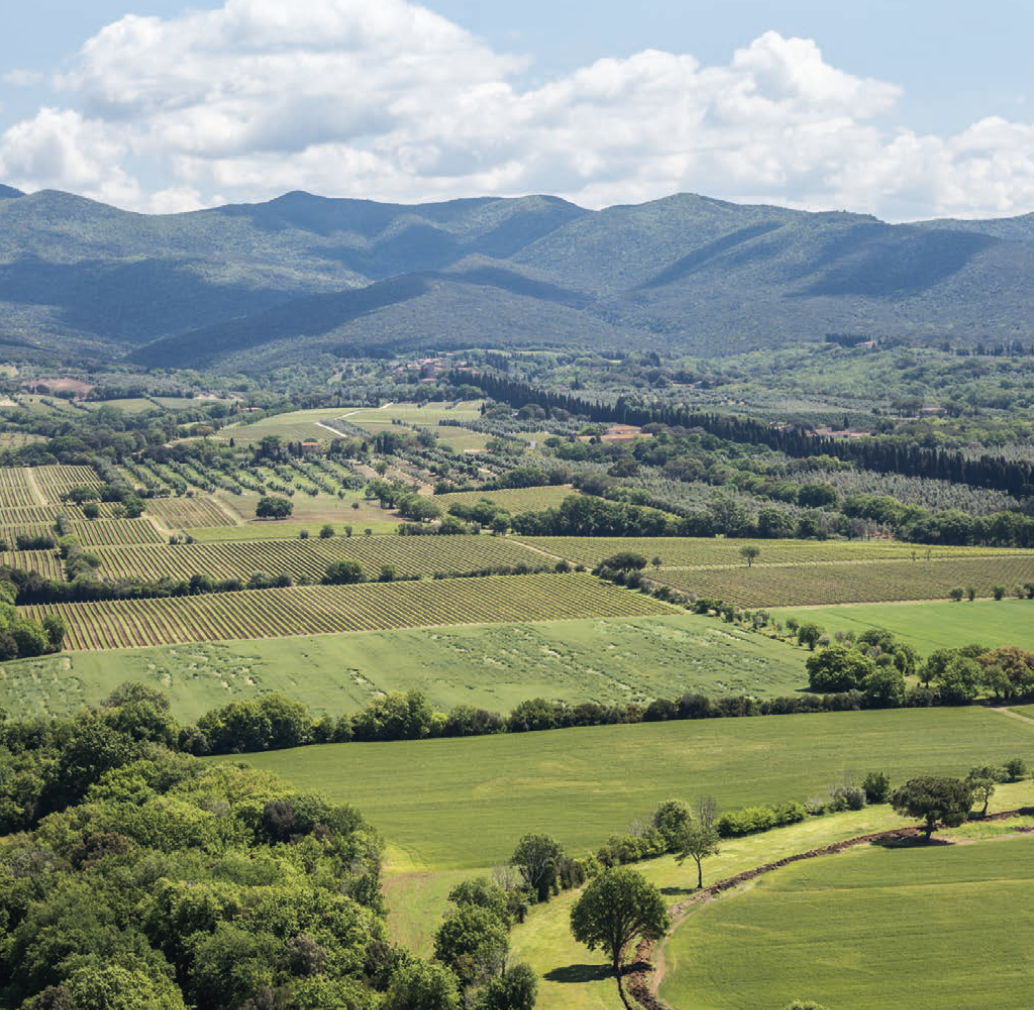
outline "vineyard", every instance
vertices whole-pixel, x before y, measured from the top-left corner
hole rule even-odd
[[[229,517],[212,499],[204,497],[157,498],[146,502],[146,512],[165,527],[181,529],[198,528],[209,528],[225,526],[232,521]]]
[[[439,582],[428,581],[338,586],[313,586],[182,597],[20,607],[18,613],[39,619],[48,613],[60,613],[69,625],[66,648],[79,651],[209,641],[264,638],[426,626],[517,622],[671,614],[671,608],[646,596],[602,583],[586,575],[568,574],[477,578]]]
[[[56,580],[64,580],[63,564],[56,552],[43,550],[13,551],[9,550],[0,552],[0,565],[25,571],[35,571],[45,578]]]
[[[124,547],[96,551],[102,560],[102,573],[108,577],[135,576],[186,578],[200,572],[218,579],[237,578],[246,581],[255,571],[277,576],[285,572],[296,580],[319,581],[331,562],[349,559],[358,561],[368,579],[376,579],[383,565],[391,565],[398,576],[405,577],[480,570],[491,567],[524,565],[540,566],[549,560],[519,544],[500,538],[485,536],[392,536],[373,538],[366,537],[203,543],[146,547]]]
[[[30,481],[26,470],[22,468],[5,468],[0,470],[0,503],[6,509],[14,507],[24,508],[40,505],[40,498],[36,493]]]
[[[488,499],[515,515],[531,511],[538,511],[558,507],[567,496],[579,493],[567,485],[548,486],[488,491],[460,492],[433,496],[433,501],[447,512],[451,504],[456,503],[471,506],[484,499]]]
[[[94,470],[87,466],[45,466],[32,469],[32,476],[40,490],[45,502],[56,504],[61,502],[61,496],[77,486],[99,488],[101,483]]]
[[[1034,581],[1034,554],[1014,554],[991,557],[942,558],[928,561],[895,560],[819,563],[804,565],[777,565],[746,567],[665,569],[650,578],[686,593],[720,599],[740,607],[806,606],[828,604],[947,599],[953,587],[973,587],[978,597],[990,596],[994,585],[1003,585],[1011,595],[1015,587]]]
[[[809,564],[828,562],[896,559],[921,561],[937,558],[971,558],[1016,555],[1016,548],[928,546],[880,540],[832,541],[797,540],[755,540],[714,538],[650,537],[609,538],[595,537],[519,537],[519,541],[574,563],[594,567],[608,557],[619,552],[629,551],[640,554],[650,561],[659,557],[662,566],[674,568],[747,565],[741,553],[744,546],[754,546],[761,552],[752,562],[754,568],[768,565]]]
[[[71,522],[71,534],[76,537],[83,546],[87,548],[123,545],[158,544],[163,543],[163,537],[149,521],[142,519],[83,520]]]
[[[29,524],[43,524],[49,526],[53,524],[57,509],[49,506],[35,505],[33,506],[11,507],[0,508],[0,526],[8,527]]]

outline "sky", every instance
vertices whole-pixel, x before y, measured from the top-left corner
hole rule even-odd
[[[985,0],[981,4],[924,0],[548,0],[294,0],[200,0],[189,8],[173,0],[35,0],[6,6],[0,44],[0,182],[28,191],[57,188],[140,212],[173,212],[233,202],[258,202],[291,190],[408,203],[487,195],[552,194],[593,209],[693,192],[738,202],[871,213],[890,221],[938,217],[1000,217],[1034,212],[1034,63],[1027,52],[1034,33],[1034,4],[1021,0]]]

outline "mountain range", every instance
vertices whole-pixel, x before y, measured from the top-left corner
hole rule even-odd
[[[941,220],[891,225],[866,215],[741,205],[689,194],[593,212],[554,197],[476,198],[415,206],[290,193],[266,203],[228,206],[174,215],[140,215],[53,190],[28,194],[0,185],[0,359],[125,361],[139,365],[256,371],[332,355],[500,346],[634,347],[705,356],[823,339],[830,332],[968,343],[1034,340],[1034,215],[986,221]]]

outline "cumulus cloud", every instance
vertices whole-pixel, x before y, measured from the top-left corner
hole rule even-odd
[[[86,42],[73,68],[55,81],[64,108],[47,108],[0,136],[0,177],[25,189],[57,185],[139,210],[177,210],[225,199],[261,200],[291,189],[405,202],[485,194],[555,193],[587,206],[643,201],[686,189],[734,200],[867,210],[892,219],[945,214],[999,214],[1024,212],[1034,207],[1034,126],[990,118],[949,139],[886,127],[901,93],[894,84],[849,74],[827,63],[815,42],[767,33],[736,52],[726,66],[703,66],[690,55],[649,50],[624,59],[605,59],[538,87],[521,91],[513,82],[522,61],[494,50],[449,20],[405,0],[310,0],[290,7],[279,0],[227,0],[222,8],[165,19],[127,15]]]

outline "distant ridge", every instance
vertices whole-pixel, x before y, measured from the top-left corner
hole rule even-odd
[[[269,201],[167,215],[135,214],[66,193],[46,190],[28,195],[0,185],[0,298],[7,356],[74,354],[78,360],[121,358],[143,366],[260,370],[311,360],[313,354],[397,353],[419,348],[473,346],[568,346],[713,355],[820,340],[833,331],[962,343],[1034,341],[1034,214],[990,221],[947,220],[891,225],[868,215],[839,212],[812,213],[765,205],[739,205],[690,193],[592,212],[556,197],[478,198],[408,205],[290,193]]]

